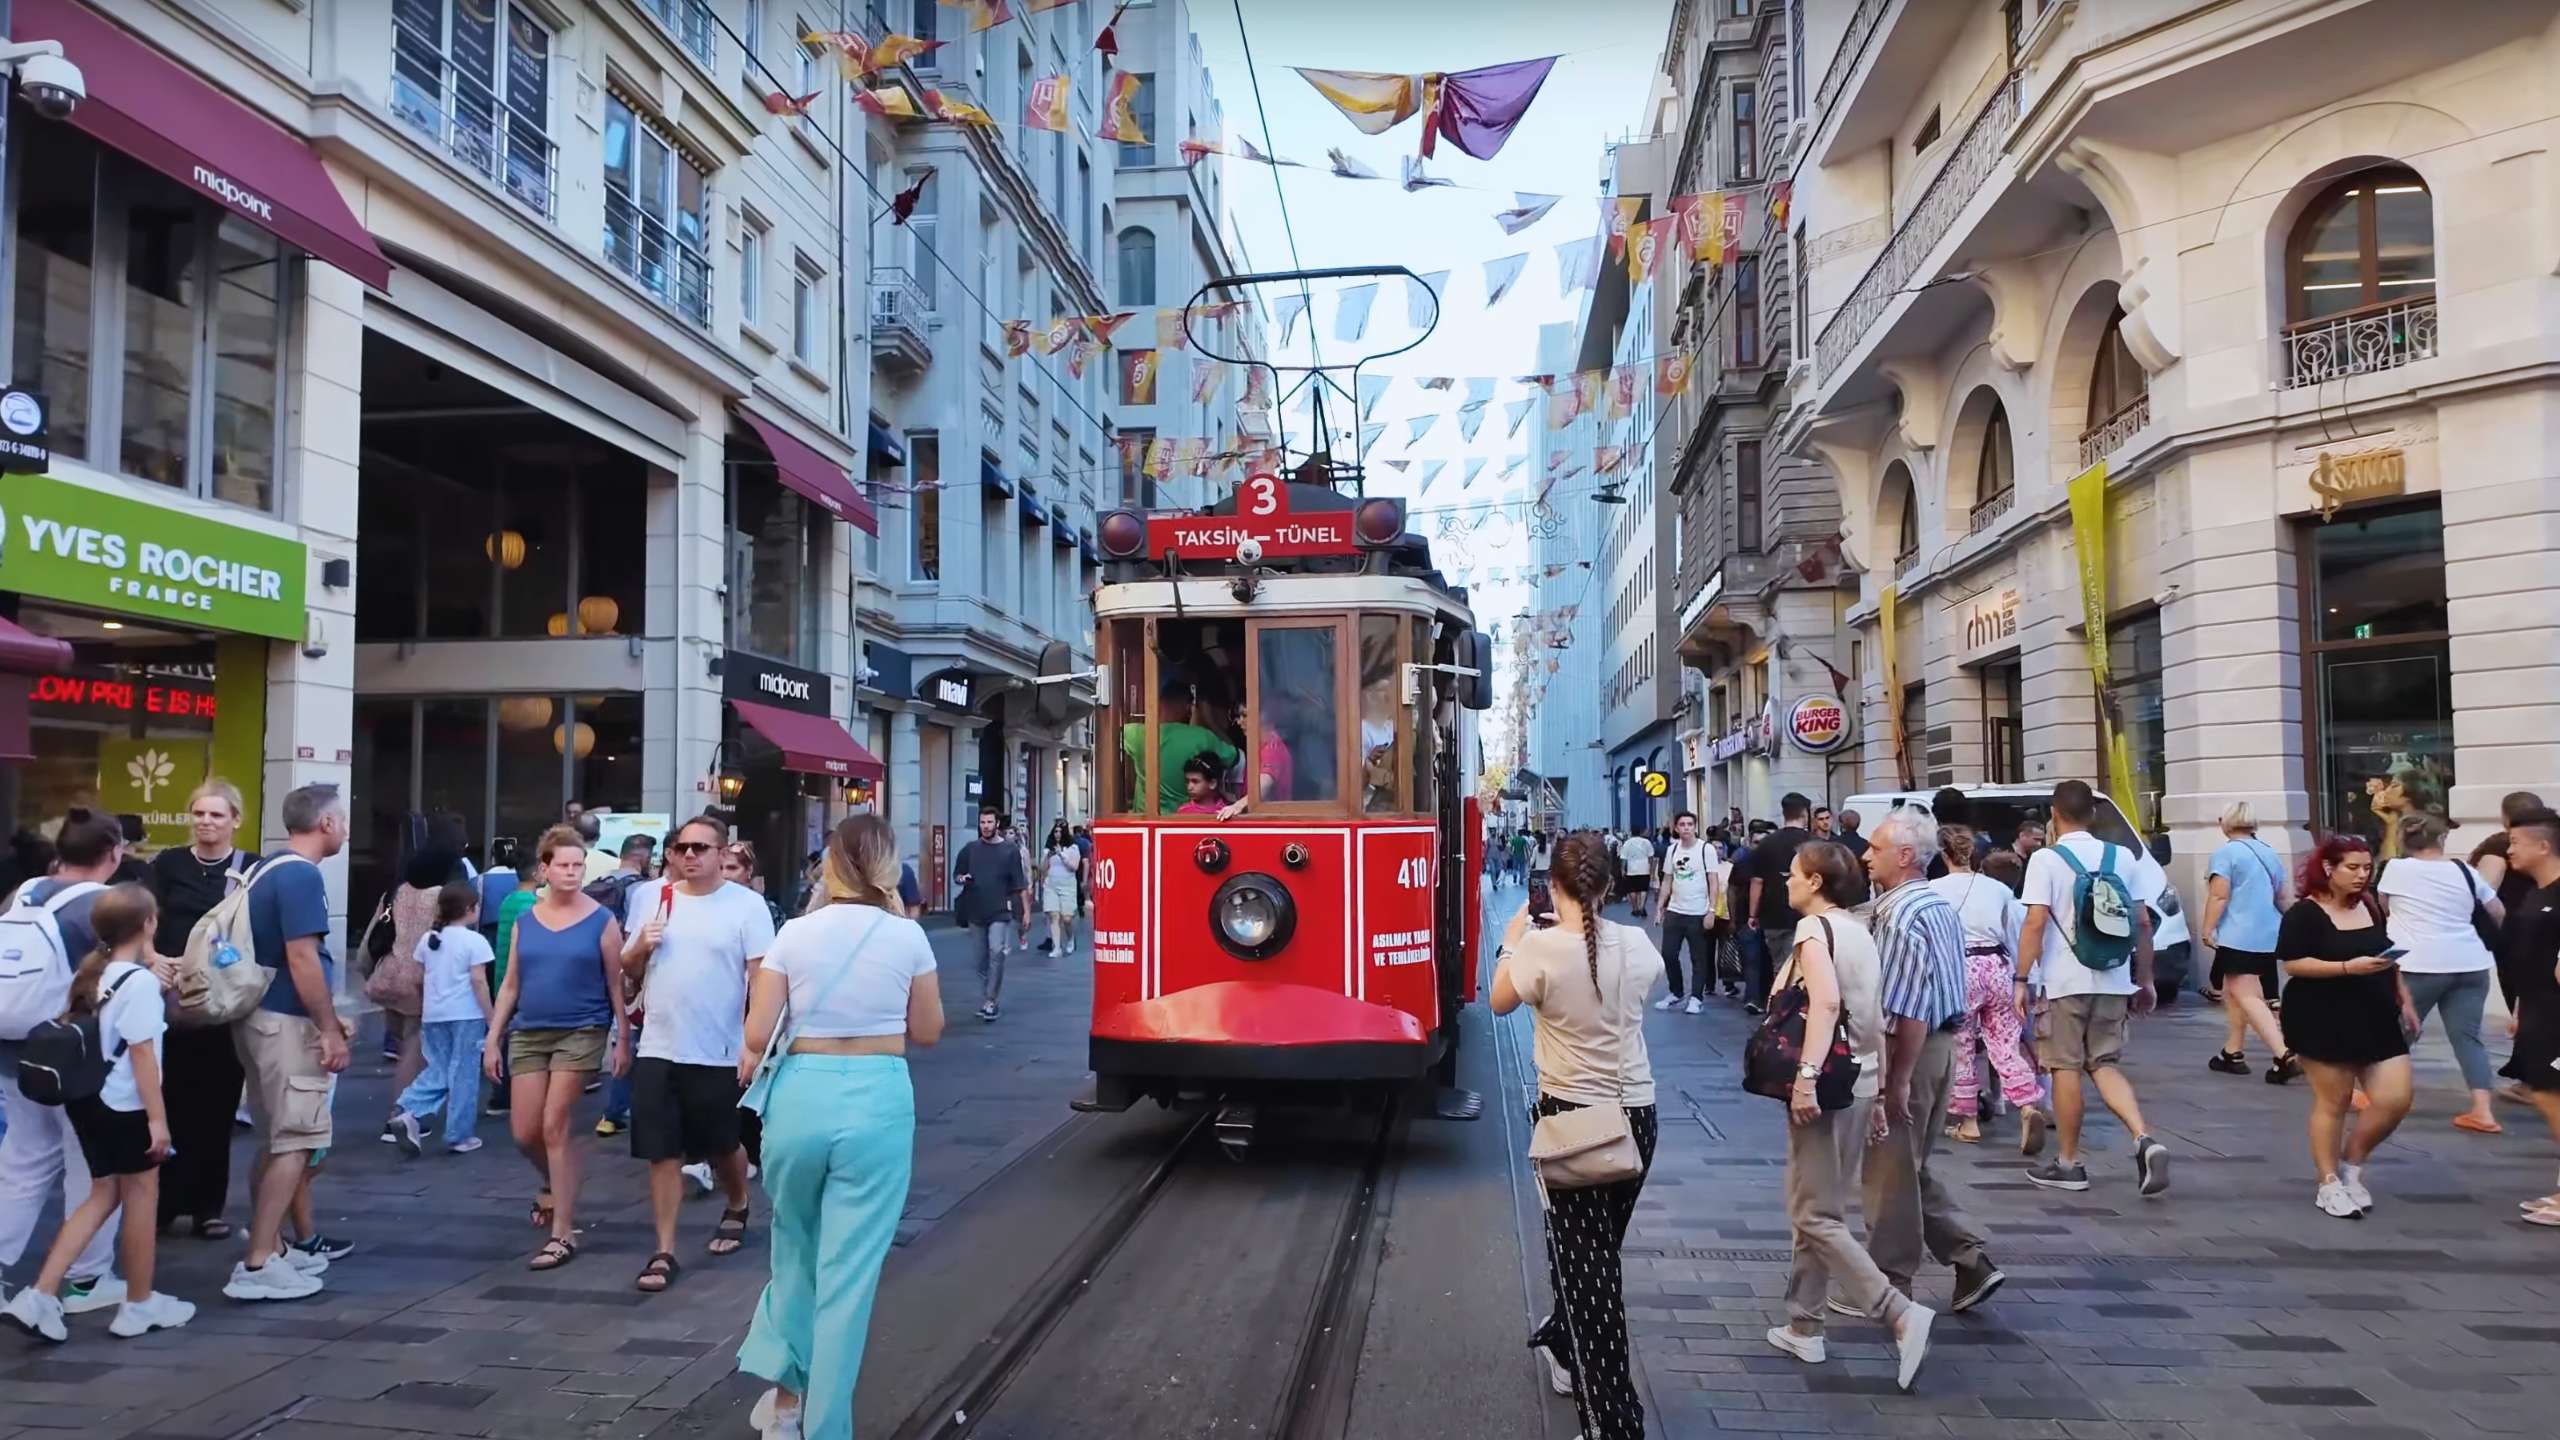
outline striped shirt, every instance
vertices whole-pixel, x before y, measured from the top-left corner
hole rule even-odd
[[[1957,909],[1927,884],[1914,878],[1876,899],[1872,926],[1880,961],[1882,1008],[1888,1017],[1917,1020],[1933,1030],[1956,1019],[1964,1009],[1965,973],[1963,925]]]

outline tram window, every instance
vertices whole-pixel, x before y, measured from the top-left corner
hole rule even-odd
[[[1227,774],[1239,771],[1243,757],[1240,702],[1230,678],[1243,670],[1243,624],[1233,621],[1159,621],[1156,626],[1156,708],[1158,765],[1145,756],[1145,724],[1122,725],[1122,757],[1132,778],[1133,810],[1143,804],[1148,777],[1158,777],[1156,815],[1171,816],[1186,802],[1183,768],[1194,756],[1209,755]]]
[[[1402,768],[1398,756],[1398,733],[1404,728],[1400,714],[1401,623],[1395,615],[1375,614],[1362,616],[1360,628],[1361,685],[1360,746],[1365,812],[1394,812],[1403,808]]]
[[[1269,803],[1329,803],[1341,797],[1341,725],[1338,686],[1338,630],[1333,624],[1318,627],[1266,625],[1259,628],[1254,700],[1257,731],[1256,797]]]
[[[1436,813],[1439,800],[1438,756],[1442,753],[1440,727],[1449,705],[1451,677],[1425,670],[1420,678],[1425,702],[1407,762],[1414,784],[1414,810],[1425,813]],[[1411,621],[1412,637],[1410,655],[1417,664],[1445,663],[1433,645],[1433,626],[1430,620],[1417,617]]]
[[[1108,748],[1105,792],[1109,814],[1143,814],[1148,812],[1140,782],[1144,769],[1136,762],[1150,708],[1147,702],[1148,671],[1145,653],[1145,621],[1135,619],[1109,621],[1105,655],[1111,669],[1110,732],[1123,736],[1123,746]]]

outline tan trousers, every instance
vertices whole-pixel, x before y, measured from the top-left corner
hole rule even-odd
[[[1863,1205],[1869,1254],[1894,1288],[1908,1295],[1918,1267],[1928,1256],[1950,1265],[1978,1264],[1984,1256],[1985,1239],[1930,1168],[1930,1158],[1948,1119],[1953,1087],[1954,1031],[1937,1031],[1927,1035],[1912,1076],[1912,1122],[1867,1148],[1863,1163]]]
[[[1821,1333],[1827,1296],[1837,1293],[1849,1307],[1893,1326],[1911,1301],[1894,1289],[1846,1223],[1845,1206],[1857,1183],[1875,1100],[1861,1098],[1844,1110],[1825,1113],[1806,1125],[1790,1124],[1786,1194],[1793,1235],[1793,1263],[1787,1294],[1789,1316],[1801,1333]]]

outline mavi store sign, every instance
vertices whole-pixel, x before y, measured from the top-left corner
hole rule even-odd
[[[124,614],[282,639],[299,639],[305,628],[306,547],[297,542],[41,476],[21,476],[0,484],[0,588]]]

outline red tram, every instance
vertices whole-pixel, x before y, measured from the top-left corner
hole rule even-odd
[[[1094,597],[1106,708],[1097,745],[1101,783],[1090,874],[1096,970],[1090,1056],[1097,1084],[1082,1108],[1120,1110],[1141,1099],[1247,1107],[1258,1099],[1327,1098],[1349,1088],[1455,1077],[1459,1009],[1474,999],[1481,833],[1472,792],[1477,765],[1474,714],[1490,705],[1490,648],[1459,591],[1433,570],[1426,541],[1406,532],[1403,502],[1340,493],[1319,461],[1293,481],[1257,474],[1205,513],[1177,515],[1111,512],[1097,528],[1106,574]],[[1444,1089],[1444,1111],[1465,1110],[1472,1097]]]

